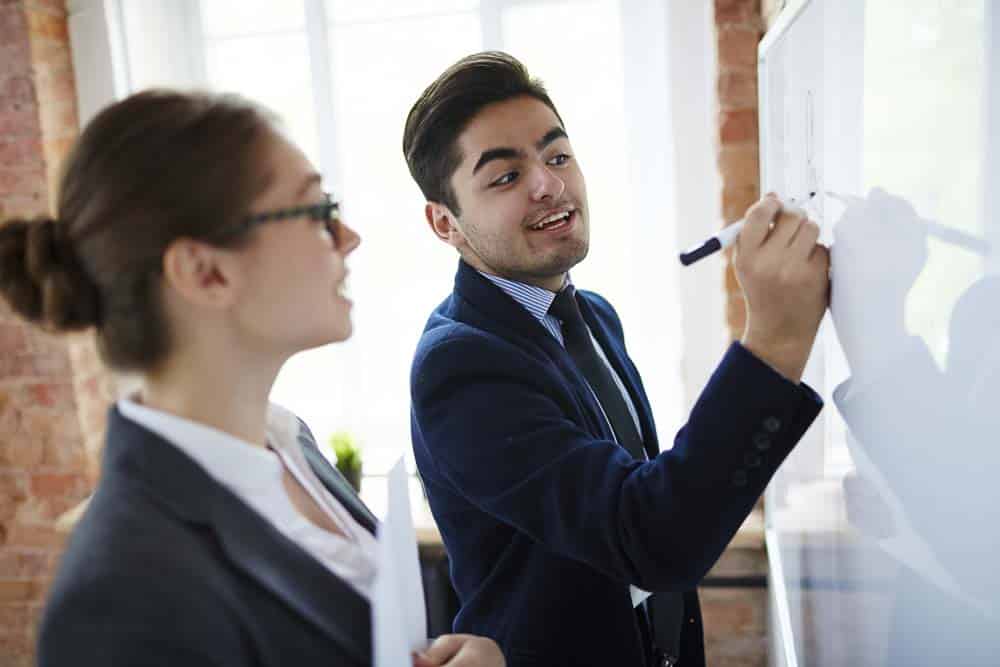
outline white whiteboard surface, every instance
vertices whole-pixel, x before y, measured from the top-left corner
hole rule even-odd
[[[832,301],[805,378],[827,401],[823,414],[779,472],[767,495],[767,524],[772,583],[772,663],[784,665],[995,664],[1000,651],[1000,575],[995,563],[1000,542],[1000,428],[1000,279],[997,275],[1000,222],[995,213],[998,138],[997,58],[998,21],[991,0],[805,0],[786,7],[759,47],[759,76],[762,190],[797,198],[817,192],[809,212],[823,227],[822,241],[832,246]]]

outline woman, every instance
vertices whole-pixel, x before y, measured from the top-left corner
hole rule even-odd
[[[297,351],[348,338],[351,333],[351,302],[340,293],[347,273],[345,260],[361,240],[337,215],[337,205],[322,192],[320,178],[301,151],[281,136],[271,115],[236,97],[148,91],[108,107],[89,124],[70,155],[59,192],[58,220],[9,221],[0,227],[0,294],[24,317],[56,332],[95,327],[101,355],[113,369],[140,375],[143,388],[111,409],[100,483],[65,552],[44,613],[39,635],[38,664],[366,665],[371,663],[370,595],[374,573],[374,518],[320,454],[307,428],[292,415],[268,403],[269,391],[282,364]],[[503,665],[499,649],[490,640],[455,634],[441,639],[414,660],[416,665]]]

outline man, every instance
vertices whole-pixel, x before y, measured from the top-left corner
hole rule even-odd
[[[453,293],[432,313],[416,351],[411,374],[413,443],[417,464],[452,563],[452,577],[462,605],[454,629],[489,636],[500,644],[510,665],[704,665],[700,614],[695,588],[747,516],[770,477],[820,410],[821,399],[799,380],[828,299],[828,254],[816,242],[819,228],[769,196],[751,208],[734,260],[748,305],[747,331],[727,352],[669,451],[660,454],[656,430],[639,375],[626,352],[622,325],[611,305],[595,293],[574,291],[567,272],[587,255],[590,225],[584,180],[562,121],[543,87],[512,56],[485,52],[458,61],[426,89],[409,113],[402,145],[411,173],[426,197],[426,219],[436,236],[457,249],[461,257]]]

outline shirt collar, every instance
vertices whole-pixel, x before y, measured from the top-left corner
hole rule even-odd
[[[189,456],[217,481],[239,495],[261,494],[272,488],[283,473],[283,466],[274,452],[214,428],[141,404],[134,397],[120,399],[116,405],[123,416],[162,437]],[[267,436],[269,444],[275,449],[289,447],[297,441],[298,423],[293,414],[279,406],[272,404],[268,412]]]
[[[524,308],[539,321],[544,322],[552,303],[556,299],[557,293],[544,288],[504,278],[479,271],[482,276],[493,283]],[[563,288],[572,284],[568,273]]]

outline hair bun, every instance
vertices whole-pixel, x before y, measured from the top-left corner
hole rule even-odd
[[[98,324],[99,319],[99,291],[81,265],[70,242],[61,236],[59,223],[50,217],[31,221],[13,220],[0,227],[0,292],[15,310],[28,320],[57,331],[81,329]]]

